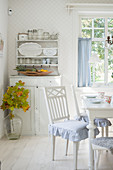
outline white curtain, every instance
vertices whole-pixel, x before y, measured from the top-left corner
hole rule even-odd
[[[91,38],[79,38],[78,41],[78,87],[85,87],[90,86],[91,82],[91,74],[90,70],[89,59],[91,55]]]

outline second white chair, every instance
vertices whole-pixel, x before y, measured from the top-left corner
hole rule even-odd
[[[104,127],[105,129],[105,136],[108,137],[108,127],[111,126],[111,122],[107,119],[103,118],[97,118],[94,120],[94,124],[98,127],[101,127],[102,131],[101,129],[102,133],[102,138],[104,135]],[[87,113],[82,113],[82,115],[79,111],[79,109],[76,95],[74,86],[72,84],[71,88],[72,86],[72,91],[74,98],[75,105],[76,109],[76,113],[77,115],[76,120],[77,120],[89,123],[89,120],[87,115],[85,114]]]

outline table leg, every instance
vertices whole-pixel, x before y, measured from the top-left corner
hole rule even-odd
[[[93,170],[94,168],[94,152],[92,148],[91,139],[94,138],[94,129],[95,127],[93,123],[93,119],[92,122],[90,119],[89,124],[87,127],[89,130],[89,163],[88,164],[89,170]]]

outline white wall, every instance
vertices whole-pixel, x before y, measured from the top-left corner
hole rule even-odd
[[[4,40],[4,44],[3,57],[0,57],[0,106],[1,104],[2,97],[3,93],[3,90],[6,88],[7,84],[7,69],[8,71],[7,60],[8,60],[7,57],[7,29],[8,17],[7,13],[8,5],[8,0],[0,0],[0,33],[2,33],[2,36]],[[3,112],[4,111],[0,110],[0,138],[2,137],[3,133],[3,116],[4,118]]]

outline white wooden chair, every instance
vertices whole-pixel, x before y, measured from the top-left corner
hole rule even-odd
[[[104,127],[105,129],[105,137],[108,137],[108,127],[111,126],[111,122],[107,119],[103,118],[97,118],[94,120],[94,124],[98,127],[101,127],[102,135],[103,138],[104,134]],[[82,113],[82,115],[79,111],[79,109],[76,95],[74,86],[72,84],[71,88],[72,86],[72,91],[74,98],[75,105],[77,117],[76,119],[80,121],[82,121],[89,122],[88,117],[86,114],[87,113]]]
[[[68,105],[66,95],[66,91],[64,86],[59,86],[57,87],[46,87],[45,90],[45,97],[47,108],[49,119],[49,123],[50,123],[48,127],[49,129],[49,133],[51,134],[52,140],[52,160],[54,160],[55,148],[55,138],[56,136],[60,136],[65,139],[67,140],[67,145],[66,149],[68,149],[68,141],[72,141],[73,142],[73,146],[74,164],[74,170],[77,170],[77,161],[78,149],[78,145],[80,141],[85,139],[88,138],[88,131],[86,127],[88,123],[74,120],[69,120],[70,118],[68,107]]]

